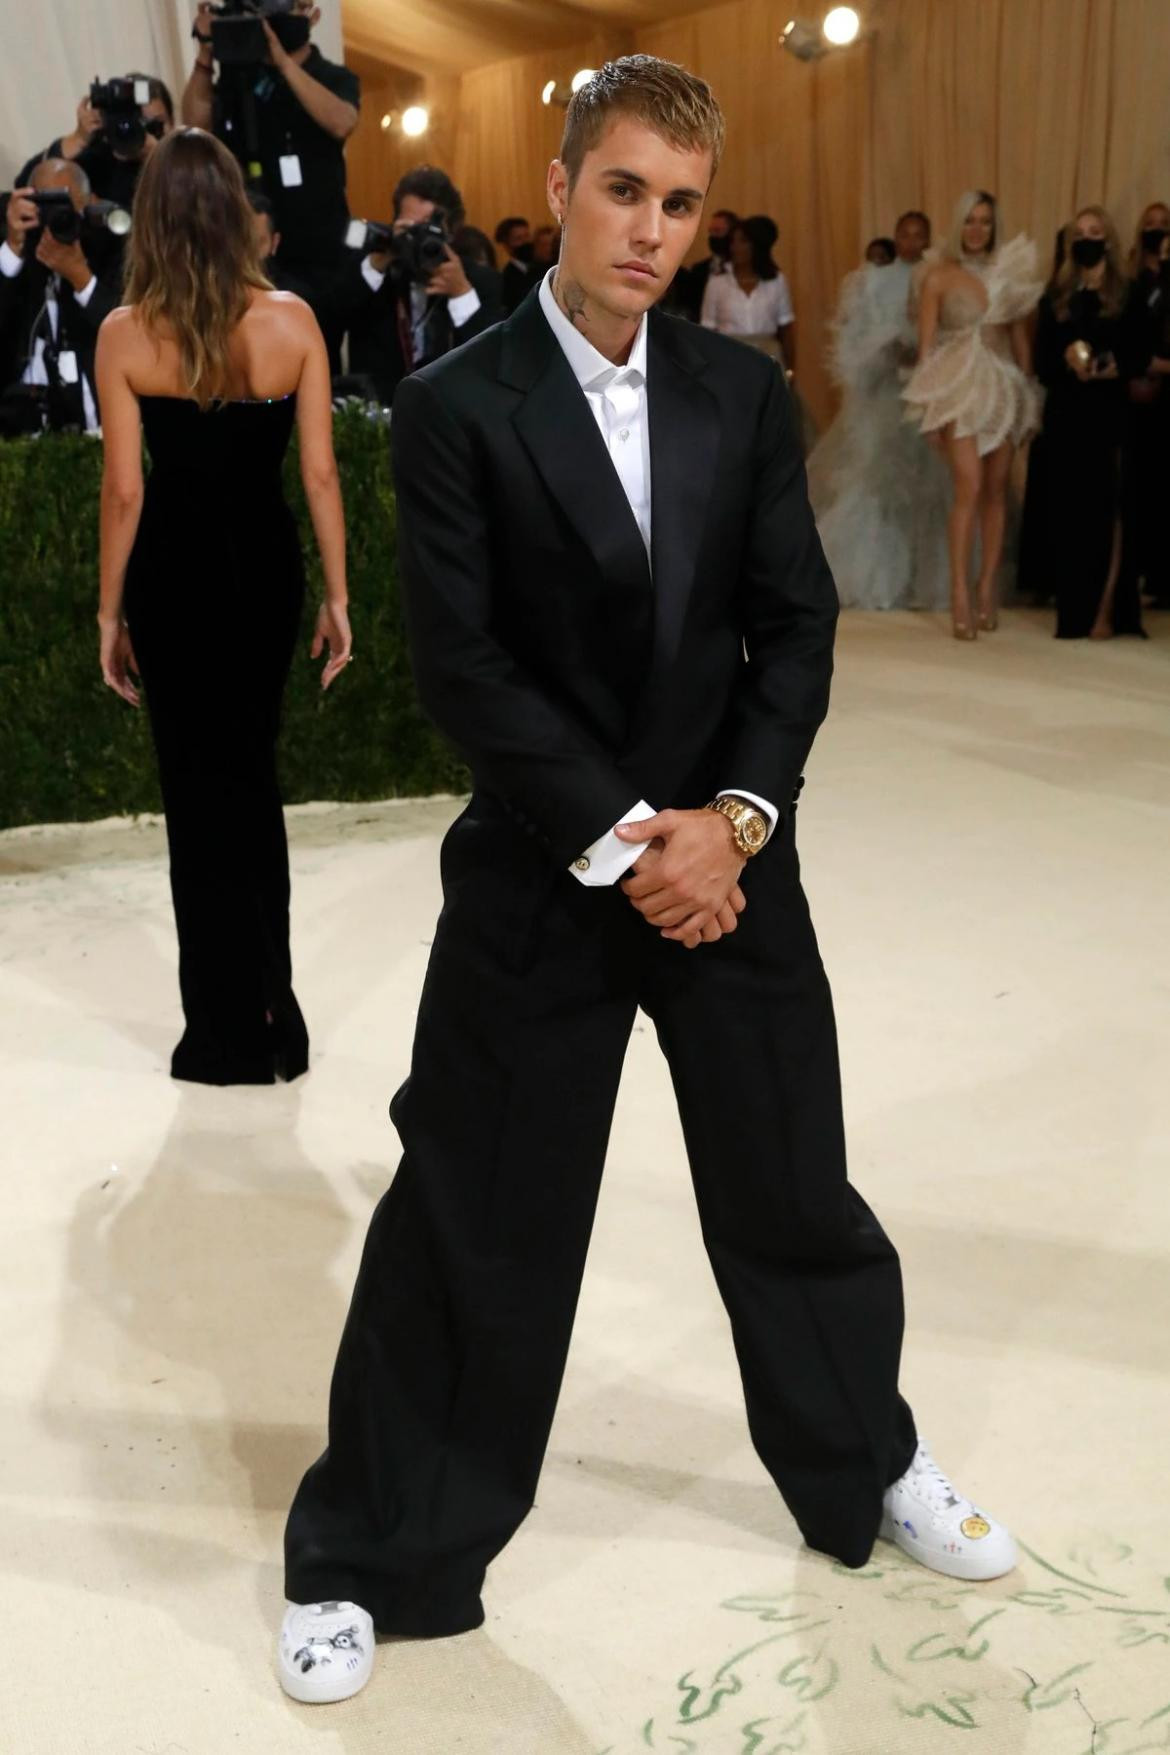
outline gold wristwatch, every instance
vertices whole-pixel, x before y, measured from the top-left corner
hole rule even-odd
[[[707,808],[714,810],[725,816],[732,825],[737,847],[745,859],[749,859],[761,851],[768,838],[768,822],[762,813],[751,803],[733,795],[724,795],[713,800]]]

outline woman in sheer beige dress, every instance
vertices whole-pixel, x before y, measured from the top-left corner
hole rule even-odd
[[[981,190],[962,196],[947,239],[922,282],[919,315],[919,361],[903,392],[911,417],[946,454],[955,492],[947,526],[954,637],[974,640],[977,626],[988,633],[997,627],[997,576],[1003,548],[1007,486],[1014,450],[1038,426],[1039,398],[1033,378],[1027,322],[1043,291],[1033,242],[1021,235],[1000,247],[995,198]],[[977,520],[982,541],[974,617],[970,597],[971,558]]]

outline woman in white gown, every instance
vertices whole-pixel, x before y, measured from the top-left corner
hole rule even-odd
[[[919,361],[902,395],[924,434],[939,437],[953,480],[953,500],[948,522],[952,621],[956,639],[976,638],[970,593],[971,557],[978,520],[981,551],[976,596],[978,628],[989,633],[997,626],[997,576],[1003,549],[1007,484],[1015,448],[1037,428],[1040,404],[1032,368],[1027,322],[1043,291],[1034,243],[1021,235],[1000,247],[995,199],[983,190],[961,196],[947,241],[922,282],[919,318]]]
[[[949,595],[946,531],[950,481],[942,459],[906,421],[902,391],[917,353],[915,287],[930,234],[926,216],[916,212],[902,215],[895,232],[896,260],[888,266],[866,264],[844,281],[834,326],[830,366],[842,393],[841,410],[808,459],[809,491],[819,530],[843,606],[876,609],[945,607]]]

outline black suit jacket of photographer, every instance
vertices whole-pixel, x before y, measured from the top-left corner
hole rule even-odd
[[[27,246],[22,272],[10,278],[0,275],[0,389],[19,381],[34,350],[34,332],[48,341],[51,334],[48,316],[43,310],[51,272],[36,260],[33,247]],[[86,305],[78,304],[72,286],[62,279],[58,291],[58,323],[57,352],[72,350],[77,356],[79,371],[88,381],[97,404],[94,369],[97,335],[103,319],[120,303],[121,283],[117,252],[99,239],[82,243],[98,282]],[[67,403],[75,404],[74,415],[84,425],[84,406],[80,383],[64,390]]]
[[[376,293],[362,277],[360,256],[346,266],[342,302],[349,335],[349,371],[371,378],[383,403],[389,405],[406,371],[400,340],[397,307],[402,296],[393,275],[388,273]],[[428,333],[432,338],[432,351],[427,360],[438,358],[495,325],[502,317],[499,276],[494,270],[460,257],[466,277],[481,299],[479,309],[458,329],[450,321],[446,299],[436,294],[428,304],[431,311]],[[416,362],[414,369],[429,362]]]
[[[654,309],[648,317],[647,376],[652,504],[652,564],[600,431],[534,290],[510,319],[399,384],[391,422],[401,584],[417,687],[424,708],[468,759],[479,794],[487,794],[565,868],[642,797],[659,809],[700,807],[730,781],[781,806],[780,834],[828,700],[838,599],[809,507],[799,434],[783,373],[757,351]]]

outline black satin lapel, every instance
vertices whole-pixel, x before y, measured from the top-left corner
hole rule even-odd
[[[687,369],[663,343],[657,342],[652,328],[647,367],[651,470],[651,546],[655,599],[654,676],[660,676],[671,666],[677,653],[692,587],[716,466],[720,435],[718,405],[699,377]]]
[[[587,400],[559,347],[511,419],[545,484],[608,579],[648,587],[649,565],[642,536]]]

